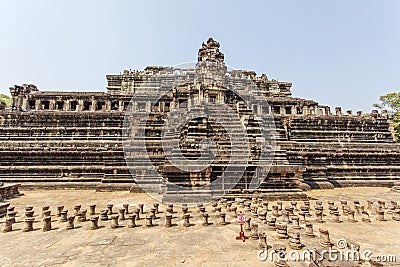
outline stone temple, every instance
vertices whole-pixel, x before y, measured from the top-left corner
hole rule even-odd
[[[343,112],[339,106],[333,111],[327,106],[319,105],[316,101],[293,97],[291,93],[292,83],[270,79],[264,74],[257,76],[255,72],[246,70],[227,70],[219,43],[210,38],[198,51],[198,62],[194,68],[182,68],[150,66],[140,71],[125,70],[119,74],[107,75],[107,92],[68,92],[42,91],[32,84],[11,87],[12,108],[0,110],[0,182],[16,182],[30,188],[95,188],[99,190],[129,189],[140,192],[139,180],[145,180],[155,191],[174,193],[173,188],[168,186],[169,182],[189,188],[208,184],[222,175],[229,161],[229,145],[226,141],[226,129],[209,119],[200,118],[189,121],[183,129],[179,146],[186,158],[199,158],[199,141],[205,137],[212,138],[217,146],[217,154],[210,167],[202,170],[182,171],[171,165],[160,145],[160,135],[167,116],[174,108],[186,105],[194,98],[211,103],[223,103],[235,110],[249,137],[251,148],[247,156],[251,159],[243,174],[228,192],[231,196],[256,192],[276,197],[299,196],[302,190],[354,186],[392,186],[400,180],[400,146],[394,142],[390,118],[386,112],[373,111],[369,114]],[[254,176],[258,152],[257,141],[260,126],[250,107],[243,105],[243,101],[228,88],[248,83],[254,84],[253,93],[261,94],[270,105],[261,108],[263,113],[270,115],[274,123],[274,137],[273,156],[268,174],[262,177],[258,189],[251,189],[249,177]],[[147,122],[139,126],[145,129],[144,143],[146,147],[147,155],[160,176],[153,176],[139,168],[130,170],[128,161],[141,161],[140,154],[128,158],[123,145],[123,129],[127,111],[131,113],[130,119],[145,113],[149,114]],[[166,87],[166,94],[152,106],[150,102],[151,92],[162,86]],[[162,76],[165,82],[172,76],[183,81],[177,86],[152,80]],[[195,80],[186,81],[196,75],[203,78],[201,85]],[[217,81],[221,81],[227,86],[220,86]],[[210,72],[210,63],[214,66]]]

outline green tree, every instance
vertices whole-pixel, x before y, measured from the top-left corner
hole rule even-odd
[[[378,103],[374,104],[374,107],[381,109],[387,109],[389,113],[389,114],[393,115],[393,125],[394,127],[396,140],[399,142],[400,140],[400,92],[393,92],[383,96],[380,96],[380,102],[382,103]]]
[[[8,96],[4,94],[0,94],[0,102],[5,102],[7,107],[10,107],[11,105],[11,99],[12,101],[11,97]]]

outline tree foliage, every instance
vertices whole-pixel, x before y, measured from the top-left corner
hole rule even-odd
[[[2,102],[6,103],[6,106],[9,107],[11,106],[11,97],[8,96],[4,94],[0,94],[0,102]]]
[[[389,114],[393,115],[393,123],[395,134],[396,139],[399,143],[400,139],[400,92],[393,92],[386,95],[380,96],[380,101],[381,103],[374,104],[374,107],[376,107],[380,109],[387,109],[389,113]]]

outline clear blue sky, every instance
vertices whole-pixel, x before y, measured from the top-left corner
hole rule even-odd
[[[197,51],[201,44],[211,36],[221,43],[221,49],[228,65],[234,68],[255,70],[259,74],[266,73],[269,78],[293,82],[293,92],[295,96],[311,99],[333,107],[338,106],[348,109],[370,111],[380,95],[400,90],[400,1],[354,1],[212,1],[208,0],[196,1],[62,1],[44,0],[26,1],[2,0],[0,6],[0,93],[8,93],[8,88],[14,84],[33,83],[41,90],[86,91],[105,91],[106,83],[105,74],[118,73],[124,69],[141,69],[148,65],[172,65],[197,60]]]

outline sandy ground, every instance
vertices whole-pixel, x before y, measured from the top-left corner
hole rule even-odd
[[[99,192],[80,190],[52,190],[48,191],[25,191],[23,196],[9,200],[18,213],[12,232],[0,233],[0,248],[1,266],[208,266],[274,266],[270,260],[260,261],[256,255],[259,250],[258,241],[249,239],[244,242],[235,239],[240,229],[235,213],[227,212],[228,225],[218,225],[219,218],[211,206],[207,206],[207,210],[210,215],[210,226],[201,226],[202,220],[197,208],[190,208],[192,226],[183,227],[182,212],[180,206],[174,206],[173,227],[165,228],[166,206],[162,204],[154,227],[145,227],[144,214],[141,220],[137,221],[138,228],[126,228],[128,221],[120,221],[121,228],[114,229],[110,227],[111,221],[99,221],[100,229],[89,230],[90,222],[76,222],[74,230],[66,230],[67,223],[61,223],[56,215],[56,207],[63,204],[72,214],[74,205],[81,204],[82,208],[89,210],[89,205],[96,204],[97,213],[109,203],[113,203],[115,212],[124,203],[130,204],[130,210],[139,203],[143,203],[147,214],[155,200],[144,194],[136,194],[124,192]],[[361,251],[370,250],[374,256],[396,256],[397,263],[384,263],[383,266],[400,266],[400,222],[392,220],[392,214],[385,213],[386,221],[382,222],[376,221],[374,212],[370,211],[372,223],[361,222],[361,215],[356,214],[356,223],[347,222],[347,216],[341,215],[341,223],[332,222],[328,210],[324,211],[326,223],[315,223],[313,209],[316,200],[323,201],[325,209],[328,201],[334,201],[341,213],[340,200],[354,201],[358,200],[366,207],[366,200],[385,200],[388,205],[391,199],[400,203],[400,193],[390,192],[389,188],[347,188],[340,189],[312,191],[308,193],[311,199],[312,216],[308,220],[313,223],[316,238],[307,238],[304,234],[304,224],[301,223],[301,242],[305,245],[304,250],[319,246],[319,228],[323,227],[329,230],[332,243],[343,238],[349,242],[357,242],[361,247]],[[36,221],[32,232],[22,232],[24,216],[24,208],[27,204],[34,207]],[[49,205],[52,212],[52,231],[42,232],[41,207]],[[260,223],[258,231],[266,231],[268,244],[282,244],[288,248],[288,240],[279,240],[275,231],[267,230],[265,225]],[[308,262],[289,262],[290,266],[308,266]],[[5,218],[0,218],[0,230],[4,228]],[[289,205],[289,202],[284,202],[283,206]],[[303,205],[300,200],[298,206]],[[269,208],[275,203],[271,202]]]

